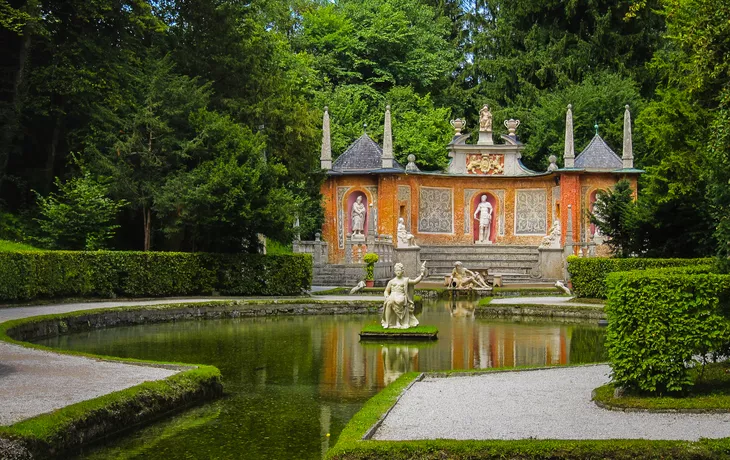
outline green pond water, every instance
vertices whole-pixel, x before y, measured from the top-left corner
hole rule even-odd
[[[404,372],[597,362],[604,360],[604,330],[592,322],[552,322],[530,319],[499,320],[474,318],[472,302],[431,301],[425,304],[418,318],[423,323],[439,327],[439,340],[432,343],[360,343],[358,333],[364,324],[377,322],[378,316],[368,315],[251,318],[170,323],[118,328],[62,336],[40,342],[53,347],[121,357],[210,364],[221,369],[226,396],[214,402],[190,409],[123,436],[86,449],[76,459],[192,459],[225,458],[254,459],[319,459],[336,441],[341,430],[366,401]]]

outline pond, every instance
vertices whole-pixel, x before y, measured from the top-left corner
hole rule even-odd
[[[273,317],[181,322],[117,328],[62,336],[38,342],[48,346],[106,355],[154,360],[212,364],[222,371],[226,396],[214,402],[185,411],[127,435],[86,449],[76,459],[174,459],[225,458],[258,459],[319,459],[336,440],[341,430],[366,401],[404,372],[579,363],[605,360],[603,329],[590,322],[552,322],[527,318],[507,320],[475,318],[472,301],[426,301],[419,318],[422,324],[433,324],[439,328],[439,340],[431,343],[360,343],[358,333],[364,324],[375,323],[378,318],[372,315]]]

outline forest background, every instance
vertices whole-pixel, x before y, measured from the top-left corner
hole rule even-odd
[[[319,151],[323,106],[329,106],[335,156],[365,130],[380,143],[385,104],[392,106],[395,155],[402,162],[412,152],[423,170],[439,169],[447,165],[446,146],[453,134],[449,119],[466,118],[468,127],[477,126],[479,108],[489,103],[496,120],[520,118],[520,139],[528,145],[522,161],[535,170],[545,171],[550,153],[562,160],[565,109],[573,104],[576,148],[581,150],[594,135],[594,123],[609,144],[620,151],[624,105],[630,104],[634,125],[635,166],[647,170],[641,179],[638,202],[622,205],[622,222],[630,231],[628,254],[665,257],[730,256],[730,4],[727,0],[545,0],[536,2],[501,0],[0,0],[0,238],[28,242],[51,248],[92,249],[100,248],[238,252],[258,250],[258,233],[281,242],[291,241],[295,217],[299,218],[303,238],[310,236],[321,226]]]

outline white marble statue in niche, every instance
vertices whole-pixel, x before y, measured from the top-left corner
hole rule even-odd
[[[408,232],[405,225],[403,216],[398,219],[397,236],[397,247],[401,248],[406,247],[417,247],[414,235]]]
[[[479,232],[478,243],[483,244],[491,244],[490,238],[493,209],[492,205],[487,200],[487,195],[481,195],[481,201],[477,207],[474,214],[474,219],[479,219]]]
[[[353,238],[359,238],[365,236],[363,234],[366,215],[366,206],[362,203],[363,199],[362,195],[360,195],[353,204],[351,209],[352,235]]]
[[[411,327],[416,327],[419,323],[415,316],[414,311],[415,307],[413,301],[415,286],[423,279],[426,274],[426,262],[424,261],[421,266],[421,273],[417,278],[413,279],[404,276],[404,266],[400,263],[396,263],[394,267],[395,277],[389,281],[384,292],[385,300],[381,320],[381,324],[383,328],[407,329]]]

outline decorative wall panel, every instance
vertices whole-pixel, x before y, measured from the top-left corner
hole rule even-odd
[[[452,189],[448,188],[439,188],[421,187],[419,191],[419,204],[418,231],[421,233],[453,233],[453,196]]]
[[[345,194],[353,187],[337,187],[337,221],[336,225],[338,230],[338,243],[340,249],[344,249],[345,243],[345,212],[344,208],[345,206],[343,201]]]
[[[498,236],[505,236],[505,210],[506,206],[505,197],[505,190],[496,190],[492,192],[498,198],[499,202],[499,209],[498,232]]]
[[[410,232],[411,226],[411,208],[410,204],[411,200],[411,190],[410,186],[405,186],[399,185],[397,191],[397,198],[399,202],[405,202],[406,206],[406,213],[405,222],[406,227]]]
[[[471,202],[475,193],[479,190],[477,189],[464,189],[464,234],[468,234],[471,235],[472,231],[471,206]]]
[[[547,231],[546,225],[547,217],[547,194],[545,189],[533,189],[529,190],[517,190],[515,196],[515,235],[545,235]]]

